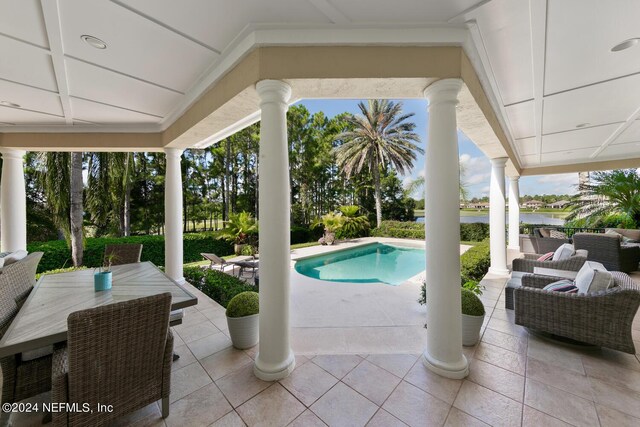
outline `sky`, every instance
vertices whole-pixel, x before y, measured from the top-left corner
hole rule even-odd
[[[464,165],[465,173],[463,179],[468,187],[470,198],[488,196],[491,167],[489,159],[480,151],[472,141],[459,130],[459,150],[460,162]],[[520,182],[520,196],[526,195],[559,194],[575,194],[578,181],[578,173],[569,174],[563,174],[521,177]],[[313,100],[303,100],[297,103],[305,106],[312,114],[321,111],[329,118],[344,112],[356,114],[360,112],[357,105],[360,100],[339,100],[315,99]],[[418,99],[394,100],[403,103],[403,110],[407,113],[415,113],[411,119],[416,125],[415,130],[423,144],[427,142],[427,128],[428,122],[427,101]],[[420,174],[424,174],[424,155],[418,154],[418,158],[411,175],[401,177],[405,184],[416,178]],[[418,194],[413,194],[417,198],[423,198]]]

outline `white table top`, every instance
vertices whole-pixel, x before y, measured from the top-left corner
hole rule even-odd
[[[41,277],[0,342],[0,357],[35,349],[66,340],[67,330],[67,317],[73,312],[109,304],[167,292],[172,294],[172,310],[197,305],[197,298],[167,276],[149,261],[140,263],[112,266],[112,289],[98,292],[94,290],[93,269],[48,275]]]

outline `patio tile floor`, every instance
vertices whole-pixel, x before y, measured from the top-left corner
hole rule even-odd
[[[117,425],[152,426],[191,425],[230,426],[257,425],[280,426],[364,425],[373,426],[426,426],[430,425],[467,426],[499,425],[548,426],[587,425],[615,426],[640,425],[640,362],[637,356],[604,349],[587,349],[567,346],[541,339],[514,325],[512,311],[504,310],[503,278],[489,277],[484,281],[487,287],[497,292],[497,300],[485,300],[488,320],[483,327],[481,344],[463,350],[471,362],[471,374],[465,380],[447,380],[427,371],[417,353],[367,351],[362,345],[351,354],[315,354],[293,344],[296,355],[296,368],[289,378],[273,383],[260,381],[252,374],[256,348],[243,351],[231,347],[226,328],[221,329],[224,310],[193,287],[186,285],[199,299],[199,305],[187,312],[184,325],[174,328],[176,351],[182,356],[173,366],[170,417],[162,421],[158,404],[154,404],[118,421]],[[11,417],[14,425],[40,425],[42,417],[37,414]],[[640,343],[640,317],[634,324],[634,336]],[[371,350],[380,350],[380,346],[373,345]],[[50,399],[47,394],[36,399]]]

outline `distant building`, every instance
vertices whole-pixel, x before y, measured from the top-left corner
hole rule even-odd
[[[570,201],[565,200],[561,200],[548,204],[547,203],[547,207],[555,209],[563,209],[569,205],[570,203]]]
[[[532,201],[527,201],[522,204],[523,209],[524,208],[537,209],[545,206],[545,203],[541,201],[535,200],[530,200]]]
[[[480,202],[476,203],[470,203],[466,206],[469,208],[474,209],[488,209],[490,205],[488,202]]]

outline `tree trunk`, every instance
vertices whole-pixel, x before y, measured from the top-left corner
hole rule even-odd
[[[223,192],[224,190],[223,199],[224,208],[223,217],[223,221],[228,220],[229,218],[229,213],[231,212],[230,193],[230,179],[231,147],[231,143],[228,137],[225,141],[226,143],[225,150],[226,148],[224,169],[224,173]]]
[[[125,189],[123,215],[123,236],[130,236],[131,232],[131,182],[130,175],[132,172],[130,168],[132,161],[130,157],[131,153],[126,153],[125,179]]]
[[[375,199],[376,215],[377,227],[381,226],[382,217],[381,200],[381,191],[380,174],[379,167],[376,162],[372,167],[372,172],[374,184],[375,192]]]
[[[83,154],[80,152],[73,152],[71,155],[71,173],[70,177],[71,181],[70,204],[71,205],[70,214],[71,245],[73,265],[77,267],[82,265],[83,259],[83,185],[82,168]]]

